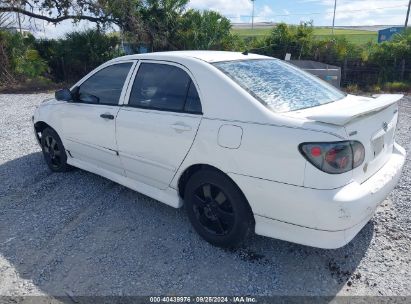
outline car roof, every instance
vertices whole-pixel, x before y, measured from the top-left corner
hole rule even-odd
[[[159,52],[140,54],[130,55],[117,58],[117,60],[132,59],[164,60],[173,59],[196,59],[204,61],[209,63],[227,61],[241,60],[252,59],[273,59],[273,58],[256,54],[249,53],[245,55],[244,53],[238,52],[216,51],[168,51],[166,52]]]

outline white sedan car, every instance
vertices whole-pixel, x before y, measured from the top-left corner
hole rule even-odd
[[[176,208],[184,206],[195,229],[206,241],[218,246],[235,246],[242,242],[250,232],[301,244],[324,248],[338,248],[348,243],[370,219],[378,205],[385,199],[398,182],[405,159],[405,150],[394,141],[400,95],[386,95],[370,98],[347,95],[324,82],[280,60],[254,54],[206,51],[185,51],[126,56],[109,61],[88,74],[71,88],[58,91],[54,99],[45,101],[36,109],[33,120],[36,137],[40,144],[47,164],[52,171],[63,172],[74,166],[100,175]]]

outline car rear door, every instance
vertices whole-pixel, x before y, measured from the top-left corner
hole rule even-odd
[[[74,100],[64,105],[64,109],[61,112],[61,121],[63,133],[63,140],[67,150],[73,158],[112,172],[119,174],[124,175],[124,171],[118,156],[115,134],[115,123],[118,112],[126,91],[126,85],[131,76],[135,61],[127,61],[103,66],[91,75],[80,81],[73,89]]]
[[[184,67],[175,63],[154,61],[141,61],[132,85],[130,85],[128,102],[119,111],[116,124],[116,135],[119,154],[127,176],[132,179],[160,189],[166,189],[189,150],[193,142],[202,117],[202,113],[197,84],[188,70]]]

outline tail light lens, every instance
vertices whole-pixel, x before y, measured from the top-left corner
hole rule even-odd
[[[347,172],[359,166],[363,163],[365,155],[365,150],[363,145],[357,141],[338,141],[340,142],[306,143],[299,144],[299,149],[302,155],[312,164],[321,171],[331,174],[339,174]]]

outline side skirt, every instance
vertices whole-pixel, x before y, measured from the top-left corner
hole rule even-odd
[[[159,189],[137,181],[129,179],[128,177],[122,176],[96,166],[77,159],[72,158],[68,158],[67,163],[73,166],[95,174],[99,175],[115,182],[133,190],[141,193],[159,201],[172,207],[177,208],[182,207],[183,203],[182,199],[179,196],[177,190],[170,187],[164,190]]]

